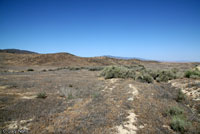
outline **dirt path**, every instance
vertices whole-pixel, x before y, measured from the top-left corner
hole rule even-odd
[[[108,94],[109,92],[111,97],[112,95],[112,94],[117,92],[117,90],[126,90],[124,91],[132,95],[127,96],[127,100],[125,101],[131,101],[131,104],[134,99],[134,98],[138,96],[138,91],[136,87],[132,84],[128,84],[126,83],[125,85],[121,83],[124,80],[116,79],[109,79],[111,80],[106,80],[106,85],[103,91],[107,91]],[[133,123],[136,123],[137,119],[136,114],[135,114],[133,109],[129,109],[131,110],[124,111],[126,112],[128,116],[124,118],[128,119],[127,120],[123,122],[119,125],[114,127],[113,128],[115,132],[113,133],[118,134],[136,134],[137,128]],[[120,87],[122,89],[119,89],[119,84],[122,86],[122,85],[125,87]],[[119,96],[121,96],[120,93]],[[120,107],[119,108],[120,110]]]
[[[136,115],[133,110],[129,110],[128,112],[129,116],[127,117],[128,121],[125,122],[121,125],[116,127],[117,131],[118,131],[117,134],[136,134],[137,128],[133,123],[136,123],[137,119]],[[131,91],[133,96],[128,99],[129,101],[133,101],[134,99],[138,94],[138,90],[131,84],[128,85],[129,87],[132,91]]]

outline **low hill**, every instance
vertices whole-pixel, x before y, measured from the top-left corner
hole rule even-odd
[[[88,58],[80,57],[67,53],[63,53],[45,54],[27,54],[9,53],[0,53],[0,65],[16,65],[21,66],[34,65],[61,66],[96,66],[115,65],[129,65],[134,63],[135,62],[140,62],[136,60],[128,60],[118,59],[106,57],[94,57]]]
[[[163,62],[151,61],[135,59],[119,59],[105,56],[99,57],[81,57],[73,55],[69,53],[60,53],[44,54],[40,54],[32,52],[25,53],[28,51],[20,50],[15,52],[21,52],[19,53],[10,53],[13,51],[5,52],[7,51],[1,52],[0,53],[0,66],[61,66],[97,66],[118,65],[127,65],[125,66],[133,65],[137,65],[139,64],[152,69],[156,69],[163,68],[161,69],[174,68],[178,68],[180,65],[182,69],[187,69],[196,65],[199,65],[199,63],[175,63]]]
[[[35,52],[25,50],[13,49],[0,49],[0,53],[9,53],[22,54],[38,54]]]

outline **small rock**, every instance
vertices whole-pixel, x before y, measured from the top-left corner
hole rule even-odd
[[[135,99],[131,98],[128,98],[128,101],[133,101]]]

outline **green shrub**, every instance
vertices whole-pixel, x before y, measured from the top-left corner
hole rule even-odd
[[[183,112],[183,109],[181,109],[178,107],[170,107],[169,111],[168,109],[168,114],[172,116],[180,115],[183,114],[184,110]]]
[[[28,69],[26,70],[28,71],[34,71],[34,69],[30,68]]]
[[[92,71],[100,71],[104,69],[105,68],[100,66],[98,67],[89,67],[89,69],[87,70]]]
[[[170,107],[170,108],[167,112],[167,114],[171,116],[171,119],[170,126],[174,131],[182,133],[186,132],[190,124],[191,123],[187,121],[184,115],[184,110],[179,108],[180,107]]]
[[[142,82],[153,83],[153,79],[152,76],[151,76],[148,74],[142,74],[138,76],[137,79],[138,80]]]
[[[69,87],[73,87],[73,85],[71,84],[69,84]]]
[[[176,73],[174,73],[171,71],[160,71],[162,72],[158,72],[156,79],[157,82],[168,82],[166,81],[170,80],[178,78],[176,77]]]
[[[125,67],[132,70],[136,71],[140,71],[145,70],[145,67],[142,65],[131,65],[129,66],[123,66]]]
[[[193,71],[189,70],[187,71],[186,71],[184,75],[186,78],[190,78],[191,74],[192,76],[192,72]]]
[[[177,69],[173,69],[168,71],[158,71],[146,70],[144,66],[109,66],[104,68],[101,74],[102,77],[103,75],[106,79],[115,78],[132,78],[136,80],[138,80],[142,82],[152,83],[155,79],[158,82],[167,82],[169,80],[175,79],[177,78],[177,74],[178,70]]]
[[[126,68],[121,66],[107,66],[109,67],[105,67],[102,72],[101,75],[102,76],[106,77],[105,78],[105,79],[116,78],[128,78],[132,77],[133,74],[131,73],[135,73]]]
[[[170,70],[166,70],[160,71],[161,70],[156,71],[148,70],[148,74],[152,76],[154,80],[156,80],[158,82],[167,82],[168,80],[177,79],[175,78],[180,78],[182,77],[182,73],[181,72],[180,73],[178,69],[174,68]]]
[[[196,107],[197,113],[200,114],[200,104],[197,104]]]
[[[45,99],[47,96],[48,95],[44,92],[40,93],[38,93],[37,96],[37,98],[40,98]]]
[[[182,89],[179,89],[176,99],[177,102],[181,102],[185,100],[186,98],[185,94],[180,90]]]
[[[170,124],[170,127],[175,131],[182,133],[186,132],[187,128],[189,124],[183,117],[184,116],[173,116]]]
[[[83,68],[81,67],[68,67],[68,69],[73,71],[80,70]]]
[[[73,93],[69,93],[67,99],[70,100],[74,98],[72,94]]]
[[[159,72],[157,71],[158,72],[150,70],[149,69],[148,73],[155,81],[156,79],[159,75]]]
[[[186,71],[184,76],[187,78],[196,78],[194,79],[200,78],[200,71],[197,69],[193,70],[190,70]]]

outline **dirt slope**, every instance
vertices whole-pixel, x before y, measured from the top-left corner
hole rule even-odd
[[[139,64],[145,66],[146,68],[153,69],[158,69],[162,68],[163,69],[176,68],[183,69],[183,70],[195,67],[196,65],[200,65],[200,63],[173,63],[165,62],[147,61],[143,61],[135,59],[126,60],[122,59],[118,59],[106,57],[90,57],[92,58],[79,57],[68,53],[64,53],[44,54],[20,54],[14,53],[16,54],[10,53],[0,53],[0,66],[98,66],[117,65],[137,65]]]
[[[42,65],[61,66],[97,66],[106,65],[125,64],[130,64],[135,61],[136,62],[138,61],[134,60],[123,60],[105,57],[99,57],[87,58],[79,57],[68,53],[64,53],[46,54],[20,54],[4,53],[0,53],[0,64],[3,65],[16,65],[20,66],[31,65]]]

